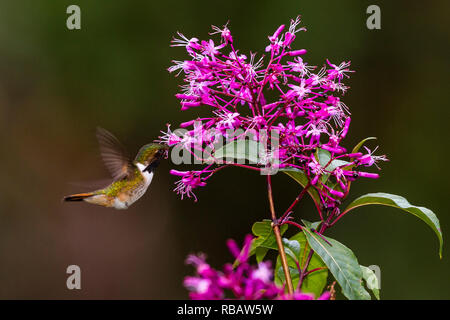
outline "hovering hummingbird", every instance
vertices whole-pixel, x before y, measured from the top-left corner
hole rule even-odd
[[[113,177],[113,182],[105,188],[91,192],[70,195],[64,197],[64,201],[83,201],[94,204],[117,209],[126,209],[136,201],[144,194],[151,183],[155,170],[162,158],[167,158],[168,154],[168,146],[154,143],[144,145],[139,151],[134,161],[131,161],[122,145],[114,135],[102,128],[98,127],[96,135],[100,146],[100,150],[103,161]]]

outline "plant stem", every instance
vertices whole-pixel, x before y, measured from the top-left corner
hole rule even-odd
[[[282,265],[286,280],[289,295],[292,295],[294,291],[289,269],[284,248],[282,241],[279,225],[274,223],[272,227],[274,231]],[[267,175],[267,180],[268,196],[271,214],[273,221],[277,221],[273,201],[272,190],[271,175]]]
[[[302,285],[303,281],[307,274],[307,272],[306,271],[312,258],[314,252],[311,247],[306,261],[303,268],[300,273],[300,277],[298,285],[299,290],[300,289]]]
[[[282,224],[290,224],[295,226],[301,230],[303,230],[303,227],[299,224],[295,222],[291,221],[286,221]]]
[[[323,270],[327,269],[327,267],[319,267],[317,268],[316,268],[306,272],[305,277],[310,274],[316,271]]]
[[[313,249],[311,247],[306,261],[302,271],[300,272],[298,288],[301,288],[301,286],[305,277],[310,273],[311,273],[312,269],[310,272],[307,272],[307,269],[314,253]],[[328,218],[326,222],[322,224],[318,233],[321,234],[327,229],[329,221],[331,221],[333,214],[331,214]]]

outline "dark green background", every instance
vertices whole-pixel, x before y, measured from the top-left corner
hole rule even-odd
[[[166,71],[172,60],[184,58],[182,49],[168,47],[171,36],[179,30],[189,36],[206,37],[211,24],[222,25],[229,19],[236,45],[243,52],[264,50],[268,36],[281,24],[301,13],[308,32],[298,34],[294,47],[309,49],[305,60],[314,65],[322,65],[327,57],[334,62],[351,59],[355,72],[348,83],[351,87],[344,99],[354,118],[345,146],[351,147],[364,137],[377,135],[380,151],[388,155],[390,162],[384,163],[380,180],[361,179],[353,185],[351,199],[365,193],[381,191],[403,195],[413,204],[426,206],[439,215],[446,239],[450,229],[448,172],[449,88],[449,6],[447,1],[245,1],[21,1],[0,2],[0,178],[0,298],[118,298],[167,299],[188,297],[181,280],[193,270],[183,264],[186,254],[203,250],[216,268],[231,260],[224,241],[231,237],[241,241],[253,222],[269,217],[263,176],[240,169],[221,171],[198,193],[199,203],[181,199],[171,191],[175,177],[169,175],[170,162],[161,166],[148,193],[125,213],[81,203],[61,203],[63,195],[87,190],[72,183],[100,179],[109,176],[101,162],[94,136],[95,126],[100,125],[115,133],[133,153],[142,145],[156,138],[167,122],[177,124],[195,117],[195,111],[181,112],[174,96],[181,81]],[[378,264],[382,272],[382,299],[450,299],[449,254],[445,247],[443,260],[439,260],[437,241],[432,231],[421,221],[394,209],[382,207],[359,208],[342,220],[327,234],[352,248],[362,265]],[[281,211],[286,208],[298,192],[298,186],[279,174],[274,179],[276,208]],[[70,32],[66,27],[66,6],[77,3],[82,9],[82,30]],[[80,265],[82,272],[82,291],[67,291],[65,268],[71,264]],[[369,4],[381,5],[382,30],[366,29],[366,9]],[[312,220],[316,219],[311,203],[299,205],[296,216]]]

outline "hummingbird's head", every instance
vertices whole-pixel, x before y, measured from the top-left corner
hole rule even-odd
[[[166,158],[167,160],[169,147],[166,145],[154,143],[150,143],[143,146],[139,151],[135,159],[135,162],[140,163],[147,167],[147,171],[158,166],[161,159]]]

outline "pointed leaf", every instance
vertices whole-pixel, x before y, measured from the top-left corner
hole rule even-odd
[[[366,205],[372,205],[372,204],[389,206],[401,209],[406,212],[410,213],[422,220],[431,227],[436,234],[438,238],[440,246],[439,250],[439,254],[442,259],[443,237],[439,221],[435,214],[429,209],[424,207],[420,207],[412,205],[403,197],[396,195],[384,193],[369,193],[358,198],[348,205],[343,214],[355,208]]]
[[[304,221],[303,222],[306,227],[303,231],[310,246],[322,259],[341,287],[343,293],[348,299],[357,300],[370,300],[370,295],[364,288],[361,283],[362,277],[362,271],[356,258],[352,251],[344,245],[333,239],[322,236],[331,244],[329,244],[317,234],[310,231],[311,223]]]
[[[314,253],[308,266],[307,271],[319,268],[326,268],[324,269],[315,271],[307,276],[302,283],[301,291],[307,293],[313,293],[317,299],[322,294],[327,282],[328,272],[324,263],[320,257],[315,253]],[[298,288],[299,278],[299,272],[298,267],[303,268],[307,259],[310,249],[303,232],[299,232],[288,240],[284,238],[284,243],[298,243],[298,248],[301,250],[297,250],[297,247],[291,249],[296,252],[295,260],[289,253],[287,256],[287,260],[290,271],[290,273],[294,288]],[[275,283],[282,286],[285,281],[285,277],[280,258],[278,255],[275,268]],[[286,253],[289,252],[285,249]]]
[[[353,148],[352,153],[356,153],[360,151],[358,150],[363,146],[365,142],[369,140],[374,140],[378,138],[375,137],[368,137],[366,138],[361,141]]]

